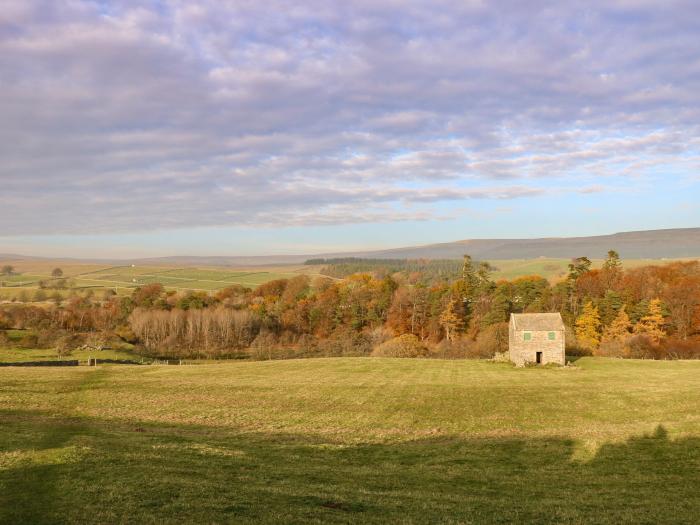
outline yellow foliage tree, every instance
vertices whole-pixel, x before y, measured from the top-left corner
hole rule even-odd
[[[444,328],[447,340],[452,342],[458,332],[464,329],[464,321],[460,313],[459,306],[456,299],[452,299],[440,315],[440,325]]]
[[[660,299],[653,299],[649,304],[648,313],[638,321],[634,328],[634,333],[638,335],[643,335],[648,337],[657,344],[666,334],[663,329],[664,319],[662,312],[662,304]]]
[[[623,304],[616,317],[608,327],[604,331],[601,342],[603,343],[624,342],[631,334],[632,324]]]
[[[594,306],[591,302],[587,302],[584,307],[583,311],[576,321],[575,326],[575,332],[578,343],[581,347],[589,349],[593,351],[597,349],[600,343],[600,331],[601,323],[598,308]]]

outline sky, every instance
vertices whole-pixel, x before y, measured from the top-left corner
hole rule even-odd
[[[87,257],[286,254],[397,247],[473,238],[517,238],[606,234],[621,231],[700,226],[700,6],[697,1],[607,0],[566,1],[332,0],[201,0],[3,0],[0,12],[0,253]]]

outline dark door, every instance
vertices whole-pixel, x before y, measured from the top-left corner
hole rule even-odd
[[[541,364],[542,362],[542,352],[536,352],[536,362],[537,364]]]

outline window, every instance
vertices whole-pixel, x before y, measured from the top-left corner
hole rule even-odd
[[[548,335],[548,339],[550,340],[554,340],[556,339],[556,335],[555,332],[549,332]]]
[[[524,341],[531,341],[532,335],[530,332],[524,332],[523,338],[524,336]]]

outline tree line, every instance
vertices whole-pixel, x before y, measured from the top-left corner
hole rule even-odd
[[[601,269],[594,269],[586,256],[572,260],[567,277],[554,285],[540,275],[494,281],[489,263],[476,263],[467,255],[451,277],[412,269],[388,272],[386,265],[337,279],[302,276],[271,281],[253,289],[235,285],[213,294],[202,292],[179,293],[165,290],[159,283],[136,288],[129,297],[107,296],[101,298],[80,296],[51,304],[13,304],[0,307],[0,328],[30,328],[37,334],[36,344],[50,345],[60,338],[84,336],[122,339],[137,344],[146,355],[175,357],[232,357],[265,359],[291,357],[384,355],[454,357],[490,357],[507,349],[507,321],[512,312],[561,312],[567,327],[567,354],[666,359],[700,357],[700,266],[697,260],[625,269],[617,252],[610,250]]]

